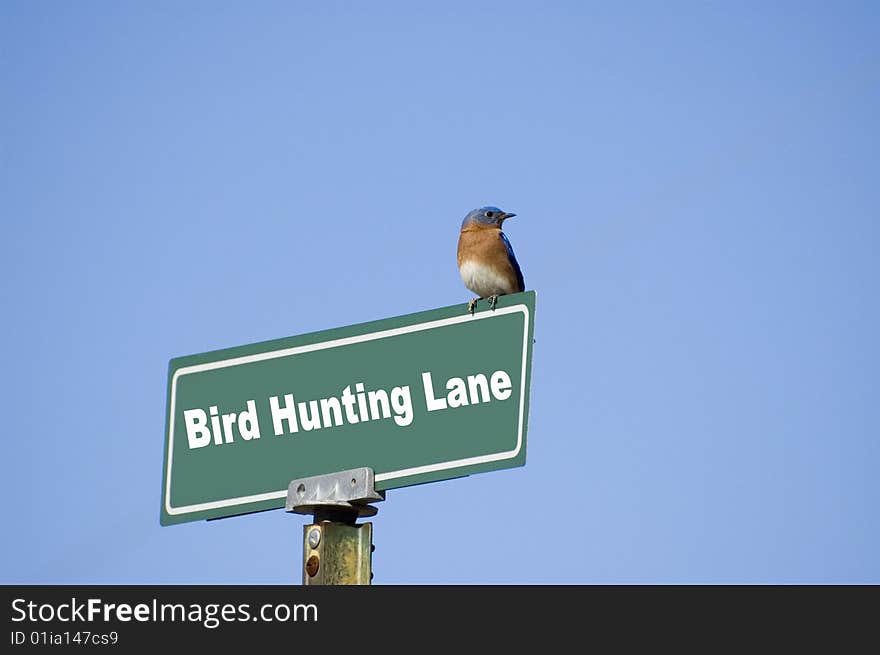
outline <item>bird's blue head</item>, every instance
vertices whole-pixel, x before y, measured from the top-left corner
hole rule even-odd
[[[500,228],[505,220],[516,215],[512,213],[508,213],[494,206],[485,206],[471,211],[467,214],[462,223],[462,230],[466,225],[476,224],[488,226],[496,226]]]

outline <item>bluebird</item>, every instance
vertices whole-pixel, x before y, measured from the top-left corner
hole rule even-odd
[[[472,210],[467,214],[462,223],[457,252],[458,264],[461,277],[466,287],[479,296],[468,303],[468,311],[473,313],[478,299],[488,299],[490,307],[494,310],[498,295],[510,294],[524,291],[524,279],[510,243],[501,228],[504,221],[516,215],[512,213],[507,213],[496,207],[488,206]]]

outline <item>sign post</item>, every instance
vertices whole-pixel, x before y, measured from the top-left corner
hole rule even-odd
[[[494,310],[486,309],[471,315],[463,304],[336,329],[172,359],[169,365],[164,471],[160,520],[163,525],[224,517],[283,507],[291,511],[308,504],[289,494],[291,482],[369,468],[373,487],[362,498],[311,498],[312,503],[349,502],[362,509],[386,490],[525,464],[535,300],[534,291],[500,297]],[[324,506],[315,513],[316,523],[329,512],[339,515],[338,508]]]
[[[291,481],[285,507],[288,512],[314,515],[313,523],[304,526],[303,567],[303,585],[324,585],[335,584],[368,585],[372,578],[372,523],[356,524],[357,518],[376,515],[377,509],[369,503],[384,500],[384,492],[376,492],[374,472],[368,467]]]

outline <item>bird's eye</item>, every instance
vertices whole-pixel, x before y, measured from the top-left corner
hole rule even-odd
[[[488,211],[486,214],[487,217],[489,218],[493,218],[494,216],[494,212],[492,211]]]

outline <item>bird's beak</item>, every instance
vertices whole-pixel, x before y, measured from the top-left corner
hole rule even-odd
[[[500,220],[502,222],[512,217],[516,216],[516,214],[514,213],[503,213]]]

